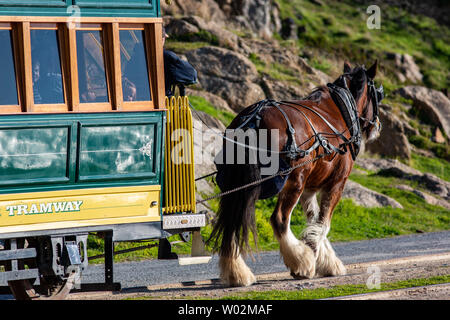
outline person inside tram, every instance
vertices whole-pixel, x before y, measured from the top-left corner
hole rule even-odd
[[[42,68],[42,59],[34,57],[32,64],[32,76],[33,84],[34,104],[49,104],[62,103],[64,102],[63,98],[62,79],[61,74],[49,71],[45,72]],[[47,61],[44,65],[49,63]]]
[[[40,62],[41,61],[37,60],[32,62],[32,71],[33,89],[34,103],[37,104],[41,104],[43,99],[42,100],[41,91],[41,85],[42,83],[40,73]]]
[[[136,101],[137,94],[137,90],[136,85],[127,78],[123,78],[123,97],[124,101],[128,101],[128,102],[132,101]]]

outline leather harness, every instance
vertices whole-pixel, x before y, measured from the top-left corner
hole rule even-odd
[[[373,115],[372,120],[368,120],[358,115],[355,99],[350,92],[344,78],[345,74],[333,83],[327,84],[331,97],[339,109],[348,129],[340,133],[323,115],[310,107],[296,102],[282,101],[278,102],[270,99],[263,100],[255,104],[251,113],[245,116],[241,116],[241,124],[235,129],[248,128],[258,128],[261,117],[259,114],[262,108],[268,106],[272,106],[278,109],[283,116],[287,124],[288,141],[280,153],[285,155],[289,160],[293,160],[307,156],[321,146],[324,150],[325,154],[330,154],[334,152],[342,155],[346,153],[348,146],[354,161],[359,153],[362,135],[359,119],[366,121],[372,125],[376,123],[378,116],[378,104],[384,96],[383,87],[376,89],[373,80],[369,80],[368,85],[373,107]],[[297,146],[295,139],[295,130],[290,121],[288,116],[280,106],[280,104],[286,105],[294,108],[303,115],[314,133],[313,137],[303,143],[305,143],[314,138],[314,142],[308,149],[304,150]],[[333,132],[332,134],[328,133],[319,133],[310,120],[303,111],[295,107],[300,107],[308,110],[312,112],[322,119]],[[334,135],[340,138],[344,142],[337,147],[328,142],[324,135]],[[343,133],[348,130],[351,133],[350,138],[345,137]]]

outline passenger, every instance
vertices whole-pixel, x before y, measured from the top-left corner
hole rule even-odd
[[[39,80],[41,79],[40,72],[40,61],[36,60],[38,61],[33,62],[32,67],[33,90],[34,102],[34,104],[42,104],[42,97],[40,93],[41,91],[41,83],[43,83]]]
[[[174,52],[164,49],[164,60],[165,80],[166,96],[169,97],[173,96],[175,93],[175,89],[178,85],[180,92],[180,96],[185,96],[185,90],[184,86],[193,84],[197,83],[197,72],[193,66],[188,62],[178,57]],[[169,37],[166,32],[164,27],[162,31],[163,37],[163,47],[166,39]]]
[[[123,78],[123,82],[122,87],[123,85],[123,90],[124,98],[123,96],[124,101],[136,101],[137,91],[135,84],[130,81],[127,78]]]
[[[62,84],[61,86],[62,79],[61,74],[46,72],[48,73],[43,72],[40,59],[33,59],[32,68],[33,90],[34,100],[34,104],[49,104],[64,103],[63,93]]]
[[[130,86],[128,94],[132,94],[133,95],[128,97],[134,100],[126,100],[127,93],[125,91],[126,87],[123,85],[124,101],[147,101],[151,100],[150,86],[149,81],[149,77],[148,72],[143,71],[147,66],[147,62],[145,54],[145,49],[143,45],[138,45],[136,44],[132,53],[130,61],[127,64],[125,70],[123,74],[124,81],[126,85]]]

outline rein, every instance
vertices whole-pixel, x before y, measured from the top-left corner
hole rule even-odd
[[[283,116],[287,124],[288,142],[282,151],[264,150],[281,154],[285,154],[291,160],[308,156],[321,146],[325,152],[315,157],[269,176],[264,177],[244,185],[223,192],[196,202],[198,204],[263,183],[278,176],[286,176],[294,170],[308,164],[316,161],[334,152],[341,155],[346,154],[348,145],[354,161],[359,151],[362,134],[359,120],[362,120],[372,125],[376,124],[378,120],[378,109],[379,101],[384,98],[384,94],[383,87],[376,88],[373,80],[369,80],[368,84],[370,97],[373,107],[373,114],[372,121],[358,115],[356,103],[348,88],[344,77],[345,73],[334,83],[327,84],[331,96],[333,100],[338,107],[347,125],[347,129],[340,132],[322,115],[317,111],[305,105],[296,102],[282,101],[278,102],[274,100],[266,99],[257,103],[251,113],[245,116],[241,116],[242,122],[235,130],[244,128],[248,125],[258,128],[261,118],[259,114],[263,107],[272,106],[276,108]],[[297,146],[295,139],[295,130],[290,121],[288,116],[281,107],[280,104],[293,108],[302,114],[314,133],[313,136],[301,144],[301,146],[314,138],[314,142],[308,149],[304,150]],[[297,107],[305,108],[317,115],[334,133],[319,133],[304,112]],[[323,135],[339,137],[344,142],[337,147],[330,143]],[[218,171],[196,179],[197,181],[213,175]],[[222,135],[224,139],[229,140],[235,144],[239,143]],[[350,138],[343,136],[346,131],[350,132]],[[343,82],[342,87],[335,83]],[[247,148],[252,147],[244,144],[243,146]],[[250,122],[255,118],[255,123]],[[262,151],[260,148],[253,148]]]

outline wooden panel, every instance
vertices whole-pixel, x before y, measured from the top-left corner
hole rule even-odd
[[[119,23],[112,23],[111,34],[112,55],[113,79],[113,105],[115,110],[122,110],[123,104],[122,78],[121,71],[120,43],[119,34]]]
[[[70,85],[69,104],[69,110],[75,111],[79,111],[80,102],[79,98],[78,77],[77,52],[76,33],[76,29],[68,29],[68,38],[69,60],[70,80],[69,87]]]
[[[33,112],[34,103],[33,90],[32,70],[31,51],[30,28],[30,22],[23,22],[20,29],[21,33],[21,46],[23,57],[23,67],[24,89],[24,104],[26,112]]]
[[[163,54],[162,33],[162,22],[151,24],[146,26],[147,28],[146,36],[147,38],[146,45],[147,43],[147,48],[149,68],[149,73],[151,77],[152,95],[154,103],[154,107],[158,109],[161,108],[165,108],[165,89],[164,66]]]

